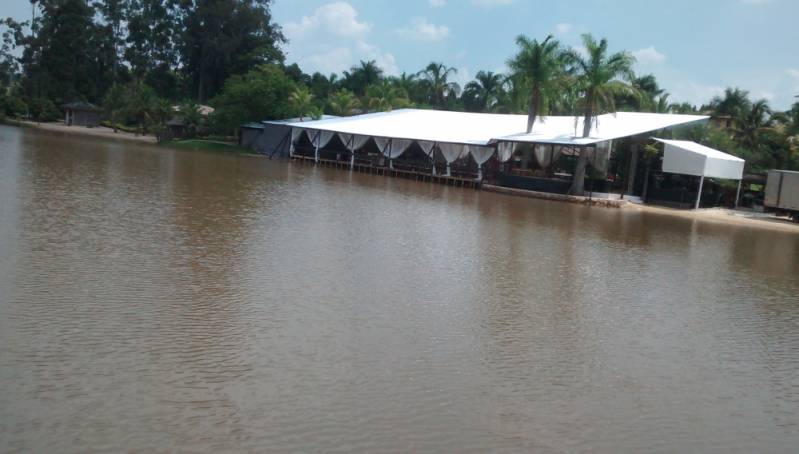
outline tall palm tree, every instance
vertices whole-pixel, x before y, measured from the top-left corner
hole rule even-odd
[[[751,104],[749,108],[741,112],[738,117],[736,126],[732,128],[733,133],[736,139],[743,145],[752,150],[756,149],[760,142],[760,134],[766,131],[770,130],[773,122],[770,116],[772,112],[768,104],[768,100],[760,99]]]
[[[598,43],[589,33],[582,36],[586,54],[585,56],[573,48],[564,53],[565,60],[577,74],[576,80],[583,95],[582,103],[583,115],[583,137],[589,137],[592,125],[597,114],[602,111],[611,111],[615,109],[614,99],[618,94],[633,93],[632,87],[620,78],[629,80],[633,78],[632,66],[636,60],[629,52],[620,52],[613,54],[609,54],[607,40],[603,38]],[[578,160],[570,193],[581,196],[584,192],[584,181],[588,155],[588,150],[583,147]]]
[[[457,73],[457,69],[453,67],[448,67],[439,62],[431,62],[426,68],[417,74],[425,83],[428,91],[428,100],[436,107],[441,108],[445,107],[445,101],[452,96],[457,96],[460,91],[460,87],[457,83],[449,81],[449,77]]]
[[[479,111],[484,112],[493,111],[504,94],[504,76],[490,71],[479,71],[476,76],[474,81],[469,82],[465,87],[463,96],[469,99]]]
[[[375,60],[365,61],[361,60],[358,66],[353,66],[350,70],[343,73],[344,78],[343,82],[344,86],[359,95],[365,94],[366,88],[380,81],[383,77],[383,71],[377,64]]]
[[[346,89],[341,89],[331,94],[328,102],[332,114],[342,116],[349,116],[353,114],[355,109],[359,107],[360,103],[357,97],[353,93]]]
[[[405,72],[395,77],[393,76],[388,79],[398,88],[402,89],[407,93],[410,100],[414,102],[423,102],[423,95],[420,91],[420,82],[417,78],[416,74],[409,74]]]
[[[516,56],[508,61],[508,65],[528,86],[530,91],[528,109],[527,133],[531,132],[536,119],[547,96],[562,68],[561,61],[561,52],[559,42],[553,39],[552,35],[548,35],[544,41],[540,43],[536,40],[531,40],[523,35],[518,35],[516,42],[520,49]]]
[[[749,99],[749,92],[738,88],[728,88],[725,89],[723,96],[717,96],[712,99],[710,105],[710,109],[717,115],[729,116],[734,120],[739,119],[750,107],[752,103]]]

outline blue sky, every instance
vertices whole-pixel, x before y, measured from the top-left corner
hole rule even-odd
[[[289,42],[285,47],[289,62],[298,62],[306,72],[339,72],[363,59],[375,59],[388,73],[415,72],[434,59],[458,68],[458,82],[468,81],[479,69],[501,71],[515,49],[514,39],[520,32],[541,40],[550,32],[566,45],[579,46],[581,33],[589,32],[608,39],[612,50],[629,50],[638,57],[637,73],[654,73],[675,101],[704,102],[728,86],[737,86],[749,90],[753,96],[766,98],[778,109],[788,108],[799,91],[799,0],[581,0],[542,1],[534,0],[275,0],[273,7],[274,19],[282,25]],[[0,16],[11,15],[22,20],[29,16],[29,0],[2,0]]]

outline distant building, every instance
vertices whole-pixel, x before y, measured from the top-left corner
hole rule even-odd
[[[62,106],[65,112],[65,125],[70,126],[77,126],[94,127],[99,126],[101,117],[101,110],[96,106],[87,102],[79,101],[66,104]]]

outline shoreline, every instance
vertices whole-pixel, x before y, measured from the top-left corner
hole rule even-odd
[[[74,135],[79,135],[143,143],[152,144],[158,144],[157,140],[154,136],[146,135],[139,135],[119,130],[115,132],[110,128],[103,126],[99,126],[91,128],[83,126],[68,126],[61,122],[51,122],[41,123],[25,120],[6,119],[7,125],[22,127],[28,127],[46,131],[57,132]]]
[[[589,204],[598,207],[650,213],[719,224],[749,227],[799,234],[799,224],[788,219],[764,213],[720,208],[714,208],[694,210],[686,210],[614,200],[592,199],[581,197],[566,196],[485,185],[482,190],[514,197],[524,197],[568,203]],[[141,135],[120,131],[114,133],[112,129],[102,126],[91,128],[79,126],[67,126],[62,123],[38,123],[29,121],[8,119],[6,124],[19,127],[28,127],[45,131],[140,143],[140,144],[159,145],[154,136]],[[236,152],[238,156],[265,157],[264,155]],[[172,147],[166,144],[166,148],[177,150],[188,148]]]

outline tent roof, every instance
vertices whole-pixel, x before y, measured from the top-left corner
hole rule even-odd
[[[663,172],[718,178],[735,179],[739,180],[743,177],[744,160],[735,156],[689,141],[669,140],[655,138],[655,140],[665,144],[663,166]]]
[[[292,127],[380,137],[420,140],[477,145],[488,145],[500,141],[578,145],[589,145],[618,138],[641,134],[669,127],[709,119],[705,116],[637,113],[622,113],[599,115],[588,138],[577,137],[582,131],[583,118],[568,116],[550,116],[538,118],[531,133],[525,135],[527,115],[492,114],[412,109],[402,109],[394,111],[312,121],[286,123]]]

